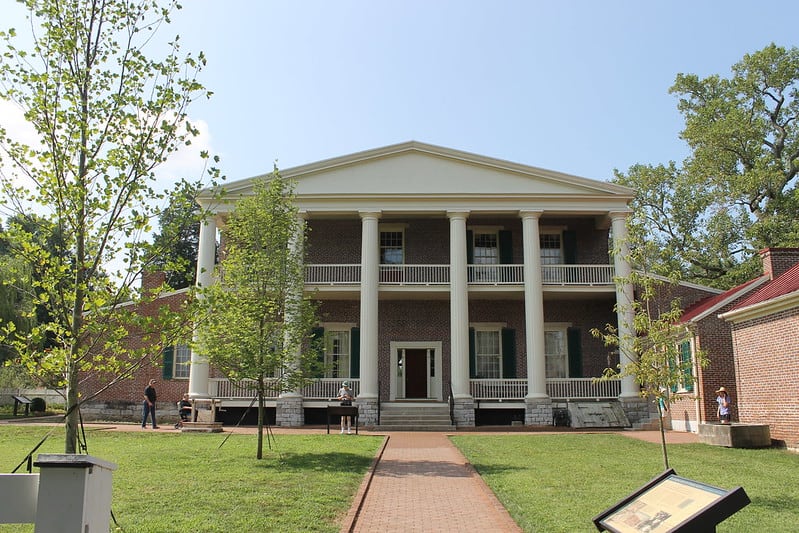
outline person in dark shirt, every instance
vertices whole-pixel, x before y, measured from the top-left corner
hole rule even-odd
[[[177,402],[177,406],[179,411],[180,421],[174,425],[177,430],[182,427],[184,422],[190,421],[192,412],[192,404],[189,398],[188,393],[185,393],[180,401]]]
[[[153,429],[158,429],[156,421],[156,403],[157,395],[154,386],[156,379],[151,379],[148,385],[145,389],[144,394],[143,411],[142,428],[146,427],[148,415],[151,415]]]

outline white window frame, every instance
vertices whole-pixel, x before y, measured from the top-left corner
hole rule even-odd
[[[548,323],[544,325],[545,345],[545,378],[568,378],[569,374],[568,341],[568,328],[571,324],[563,323]],[[562,349],[561,353],[550,353],[550,347],[547,342],[547,335],[554,333],[560,333],[562,342]],[[562,367],[563,372],[563,376],[553,376],[550,370],[555,365],[552,359],[559,359],[556,365]]]
[[[378,247],[379,245],[380,263],[382,265],[401,265],[405,264],[405,259],[406,255],[405,250],[405,245],[406,241],[405,234],[406,224],[379,224]],[[383,234],[387,233],[400,233],[401,245],[399,248],[395,247],[383,247]],[[401,260],[397,263],[384,263],[384,250],[389,250],[398,250],[401,255]]]
[[[341,323],[327,323],[321,325],[324,329],[324,354],[325,378],[331,378],[338,379],[350,377],[351,367],[351,348],[352,344],[351,331],[355,324]],[[334,354],[333,347],[333,342],[335,337],[343,337],[347,340],[341,345],[344,350]],[[344,368],[342,368],[342,354],[344,357]]]
[[[475,349],[475,373],[479,379],[503,379],[503,363],[502,330],[505,325],[495,324],[480,324],[472,326],[475,332],[474,351]],[[481,334],[487,333],[492,333],[496,335],[496,339],[497,353],[484,355],[481,355],[479,351],[480,345],[478,338]],[[495,375],[487,375],[481,372],[481,359],[493,358],[495,362],[497,371]]]
[[[190,375],[191,351],[190,347],[185,344],[178,344],[173,346],[173,364],[172,375],[173,379],[189,379]]]

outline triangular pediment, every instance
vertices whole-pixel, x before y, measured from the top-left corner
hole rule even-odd
[[[378,211],[384,213],[441,213],[459,211],[491,213],[537,210],[551,214],[606,215],[611,212],[626,211],[635,191],[613,184],[422,143],[412,141],[281,170],[281,174],[295,182],[294,193],[299,208],[302,212],[332,215],[363,211]],[[200,202],[221,214],[232,209],[236,199],[251,194],[253,183],[263,175],[226,184],[223,202],[211,205],[212,195],[200,195]]]
[[[282,176],[296,180],[298,197],[309,195],[341,195],[414,196],[463,194],[468,195],[501,194],[505,195],[580,196],[631,196],[632,190],[609,183],[598,181],[412,141],[282,170]],[[245,194],[253,177],[226,185],[227,191]]]

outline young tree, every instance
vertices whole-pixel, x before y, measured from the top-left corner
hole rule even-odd
[[[17,47],[15,29],[0,33],[5,48],[0,69],[0,98],[16,103],[38,136],[38,144],[28,146],[10,137],[0,117],[0,156],[3,164],[0,182],[6,208],[24,214],[37,213],[60,240],[52,250],[21,224],[13,224],[9,229],[12,252],[27,262],[36,274],[34,308],[46,309],[48,318],[24,334],[5,323],[2,335],[13,344],[29,371],[49,386],[66,388],[65,453],[76,453],[79,404],[92,398],[81,395],[80,384],[87,374],[99,372],[110,377],[103,391],[158,353],[158,343],[172,344],[170,336],[181,330],[181,315],[165,311],[147,321],[122,303],[154,296],[136,294],[131,285],[159,251],[142,246],[151,221],[159,215],[157,204],[167,202],[167,193],[156,190],[156,168],[181,146],[189,144],[198,131],[187,120],[187,107],[193,99],[211,94],[196,80],[206,61],[203,56],[182,55],[177,37],[166,46],[164,60],[153,60],[145,54],[145,46],[156,46],[155,33],[179,5],[173,1],[110,2],[98,0],[23,0],[31,20],[33,43],[29,50]],[[129,349],[123,340],[134,331],[156,344],[152,352]],[[118,265],[110,272],[103,271],[109,263]],[[214,177],[217,171],[212,167],[206,171]]]
[[[195,349],[232,381],[251,380],[258,403],[258,429],[257,458],[262,459],[264,416],[264,401],[268,392],[279,393],[294,390],[312,375],[317,359],[311,340],[311,330],[316,321],[314,303],[304,295],[304,225],[298,214],[291,183],[283,179],[276,169],[270,176],[254,181],[252,195],[240,199],[225,224],[223,232],[223,258],[219,265],[216,284],[203,288],[198,299],[199,309]]]
[[[657,404],[663,457],[665,469],[669,468],[663,420],[663,409],[678,398],[669,392],[694,381],[694,365],[705,366],[707,362],[704,353],[695,350],[693,359],[684,356],[681,345],[689,339],[689,332],[678,322],[682,312],[678,299],[668,300],[669,287],[673,284],[641,271],[633,271],[628,279],[619,279],[616,283],[631,283],[636,289],[636,296],[631,305],[633,321],[630,338],[620,338],[619,329],[609,323],[603,330],[593,329],[591,334],[602,340],[605,345],[618,348],[624,344],[630,348],[629,360],[622,360],[616,369],[607,368],[601,379],[617,379],[631,375],[640,387],[641,396]],[[641,243],[637,251],[652,249],[652,244]],[[637,264],[646,263],[644,259],[637,257]],[[623,350],[618,350],[623,357]]]
[[[682,278],[723,288],[727,288],[752,277],[759,267],[755,251],[768,246],[799,246],[799,196],[797,190],[799,162],[799,48],[786,49],[773,44],[746,56],[733,67],[729,79],[714,75],[704,78],[691,74],[678,74],[670,92],[679,96],[678,108],[686,120],[682,136],[693,150],[682,165],[635,165],[625,174],[617,172],[616,181],[640,191],[633,206],[637,218],[652,238],[661,242],[660,260],[681,272]]]

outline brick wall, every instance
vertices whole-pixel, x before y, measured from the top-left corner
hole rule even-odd
[[[799,448],[799,410],[796,405],[799,394],[799,380],[796,373],[799,368],[799,308],[793,308],[772,315],[735,324],[733,328],[737,365],[737,382],[739,417],[742,423],[769,424],[772,439],[783,441],[788,447]]]

